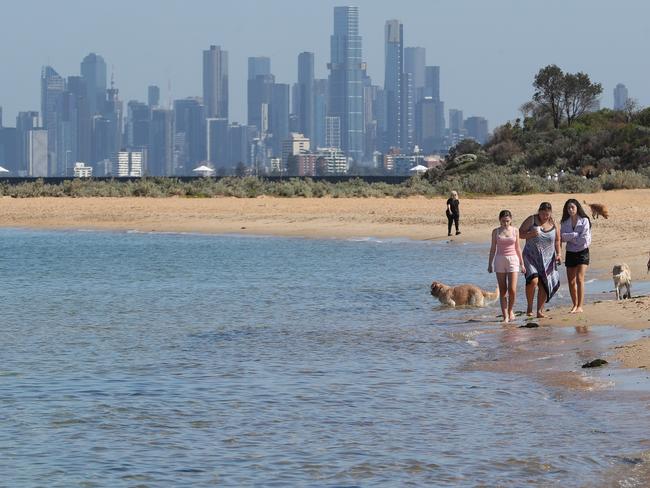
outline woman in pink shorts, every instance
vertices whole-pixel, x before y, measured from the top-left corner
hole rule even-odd
[[[526,273],[519,241],[519,230],[512,226],[512,213],[508,210],[502,210],[499,215],[500,226],[492,231],[492,238],[489,259],[488,272],[493,273],[493,264],[497,277],[501,307],[503,315],[503,322],[508,322],[515,319],[513,310],[516,294],[518,272]]]

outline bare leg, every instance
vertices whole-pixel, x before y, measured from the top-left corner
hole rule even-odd
[[[533,314],[532,309],[533,311],[533,304],[535,292],[535,288],[537,287],[538,283],[538,278],[534,278],[526,283],[526,287],[525,289],[526,293],[527,305],[527,316],[532,316]]]
[[[508,314],[510,321],[515,319],[514,311],[513,311],[516,298],[516,289],[517,285],[518,273],[514,272],[509,273],[508,288],[508,293],[509,297],[508,304]]]
[[[570,311],[570,313],[576,313],[578,306],[579,301],[578,298],[576,282],[578,267],[567,267],[566,270],[569,290],[573,306]]]
[[[500,303],[503,319],[505,323],[509,322],[509,317],[507,299],[508,288],[507,283],[507,273],[496,273],[498,282]]]
[[[547,297],[547,294],[543,286],[538,286],[537,305],[537,317],[542,318],[546,317],[543,312]]]
[[[576,281],[577,285],[577,294],[576,292],[577,300],[577,305],[575,311],[577,313],[583,313],[584,296],[584,292],[585,276],[588,265],[577,265],[577,277]]]

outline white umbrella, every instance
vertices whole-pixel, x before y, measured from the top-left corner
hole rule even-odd
[[[1,166],[0,167],[0,173],[10,173],[8,172],[10,171],[5,168]]]
[[[426,172],[429,169],[425,166],[421,165],[418,165],[408,170],[412,172],[417,172],[418,174]]]
[[[207,166],[203,165],[193,169],[193,172],[195,172],[199,173],[203,176],[209,176],[215,170]]]

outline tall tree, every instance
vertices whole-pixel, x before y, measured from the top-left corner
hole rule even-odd
[[[602,85],[599,83],[592,83],[588,75],[584,73],[580,72],[575,74],[568,73],[564,75],[562,97],[562,104],[568,125],[570,126],[575,119],[590,109],[594,104],[599,96],[602,92]]]
[[[555,128],[559,128],[562,120],[563,104],[564,72],[556,65],[552,64],[545,67],[540,70],[535,77],[533,85],[535,89],[533,100],[543,108],[544,112],[548,113],[551,117]]]

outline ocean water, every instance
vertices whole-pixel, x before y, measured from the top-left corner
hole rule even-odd
[[[454,310],[442,308],[429,294],[430,281],[471,282],[493,290],[495,279],[485,272],[487,250],[483,246],[398,240],[319,240],[258,237],[66,231],[54,232],[0,229],[0,274],[3,280],[0,379],[0,487],[411,486],[644,486],[650,446],[647,373],[607,368],[586,374],[579,365],[605,353],[610,346],[641,336],[611,328],[587,330],[503,327],[496,320],[497,308]]]

